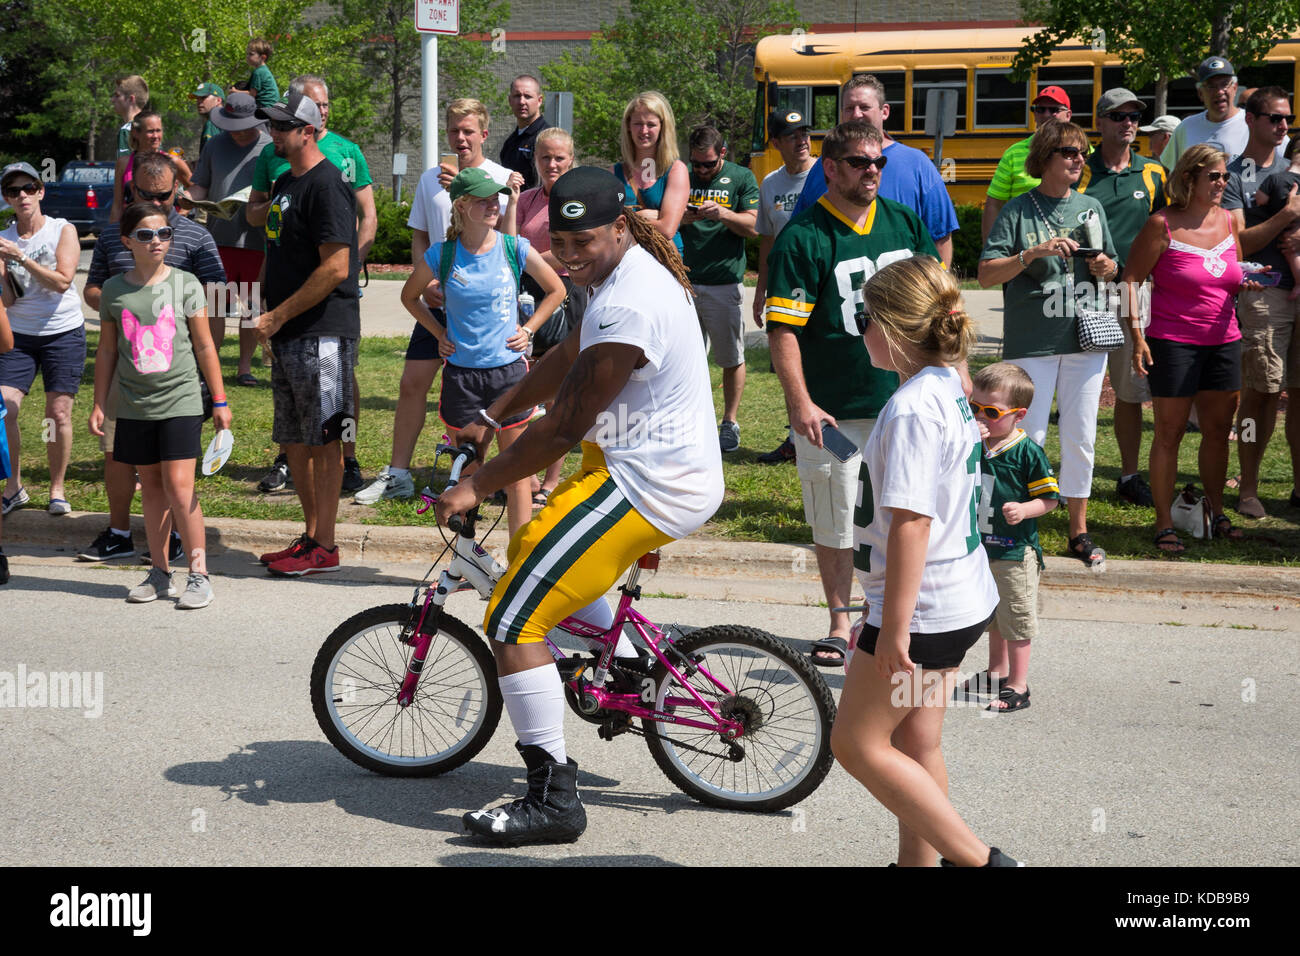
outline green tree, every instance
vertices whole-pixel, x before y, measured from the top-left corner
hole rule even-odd
[[[543,67],[547,88],[574,92],[575,136],[580,154],[607,161],[618,158],[621,117],[627,102],[639,92],[656,88],[668,98],[681,136],[694,125],[710,123],[718,127],[732,146],[732,157],[747,155],[754,100],[752,66],[754,44],[765,35],[805,26],[793,4],[783,0],[692,0],[670,5],[654,0],[631,0],[629,10],[593,36],[590,52],[580,55],[567,53]]]
[[[1043,29],[1025,42],[1013,62],[1013,70],[1023,79],[1034,65],[1045,62],[1055,48],[1069,40],[1081,40],[1120,55],[1131,87],[1140,87],[1154,81],[1157,85],[1156,114],[1164,113],[1167,81],[1193,74],[1198,63],[1211,53],[1228,58],[1238,69],[1260,63],[1270,47],[1300,30],[1300,0],[1131,0],[1121,5],[1105,0],[1020,0],[1024,21],[1043,25]]]

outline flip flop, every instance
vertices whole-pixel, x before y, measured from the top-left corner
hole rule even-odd
[[[246,373],[240,373],[236,378],[236,383],[241,386],[251,387],[255,387],[259,385],[257,378],[250,372]]]
[[[548,498],[550,492],[544,489],[541,489],[533,495],[532,500],[533,507],[543,507],[547,504]]]
[[[1226,515],[1220,514],[1214,518],[1212,524],[1214,538],[1223,538],[1229,540],[1240,540],[1244,538],[1244,531],[1235,527]]]
[[[1239,499],[1238,505],[1235,510],[1241,515],[1248,518],[1260,519],[1267,517],[1267,512],[1262,503],[1258,497],[1248,496]]]
[[[832,636],[813,643],[809,655],[810,659],[816,666],[825,667],[842,667],[847,659],[848,643],[845,638]],[[815,654],[818,650],[836,654],[839,657],[820,657]]]
[[[1160,552],[1165,556],[1176,557],[1184,553],[1185,547],[1178,536],[1176,530],[1171,527],[1155,532],[1154,543]]]

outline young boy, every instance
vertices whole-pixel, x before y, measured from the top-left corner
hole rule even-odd
[[[1028,707],[1030,695],[1027,679],[1031,640],[1037,632],[1038,579],[1043,565],[1036,520],[1058,506],[1059,488],[1043,449],[1017,427],[1026,415],[1035,391],[1030,375],[1017,366],[1003,361],[983,368],[973,376],[970,402],[984,442],[978,527],[1001,599],[989,631],[989,669],[958,690],[958,695],[997,691],[997,698],[987,709],[1004,714]]]
[[[148,85],[140,75],[128,75],[117,80],[111,99],[112,108],[124,122],[118,131],[117,155],[125,155],[131,152],[130,134],[134,119],[147,106],[148,96]]]
[[[8,478],[11,470],[9,448],[7,442],[6,430],[3,419],[7,413],[4,403],[0,401],[0,483]],[[4,306],[0,302],[0,353],[8,352],[14,345],[13,335]],[[0,546],[0,585],[6,584],[10,577],[7,559]],[[0,543],[2,543],[2,517],[0,517]]]
[[[247,64],[254,69],[248,81],[249,92],[253,94],[258,107],[268,107],[276,104],[280,99],[279,89],[267,63],[273,51],[271,44],[263,39],[255,38],[249,42],[246,51]]]
[[[1291,162],[1286,170],[1269,176],[1256,194],[1255,205],[1265,210],[1267,215],[1271,217],[1281,210],[1287,204],[1291,187],[1300,184],[1300,151],[1296,147],[1297,139],[1292,139],[1285,152],[1285,158]],[[1300,254],[1291,254],[1285,256],[1292,273],[1295,284],[1288,296],[1289,302],[1300,298]],[[1294,223],[1285,227],[1282,234],[1293,232],[1297,228]]]

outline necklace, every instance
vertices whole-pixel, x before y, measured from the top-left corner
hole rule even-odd
[[[1036,189],[1031,189],[1028,194],[1035,209],[1038,214],[1051,229],[1054,223],[1057,227],[1065,225],[1064,215],[1054,210],[1050,217],[1044,213],[1035,195]]]

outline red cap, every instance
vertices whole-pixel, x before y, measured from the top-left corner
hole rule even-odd
[[[1049,99],[1063,106],[1067,109],[1071,109],[1071,104],[1068,96],[1064,90],[1057,86],[1049,86],[1041,89],[1035,98],[1034,102],[1044,98]]]

